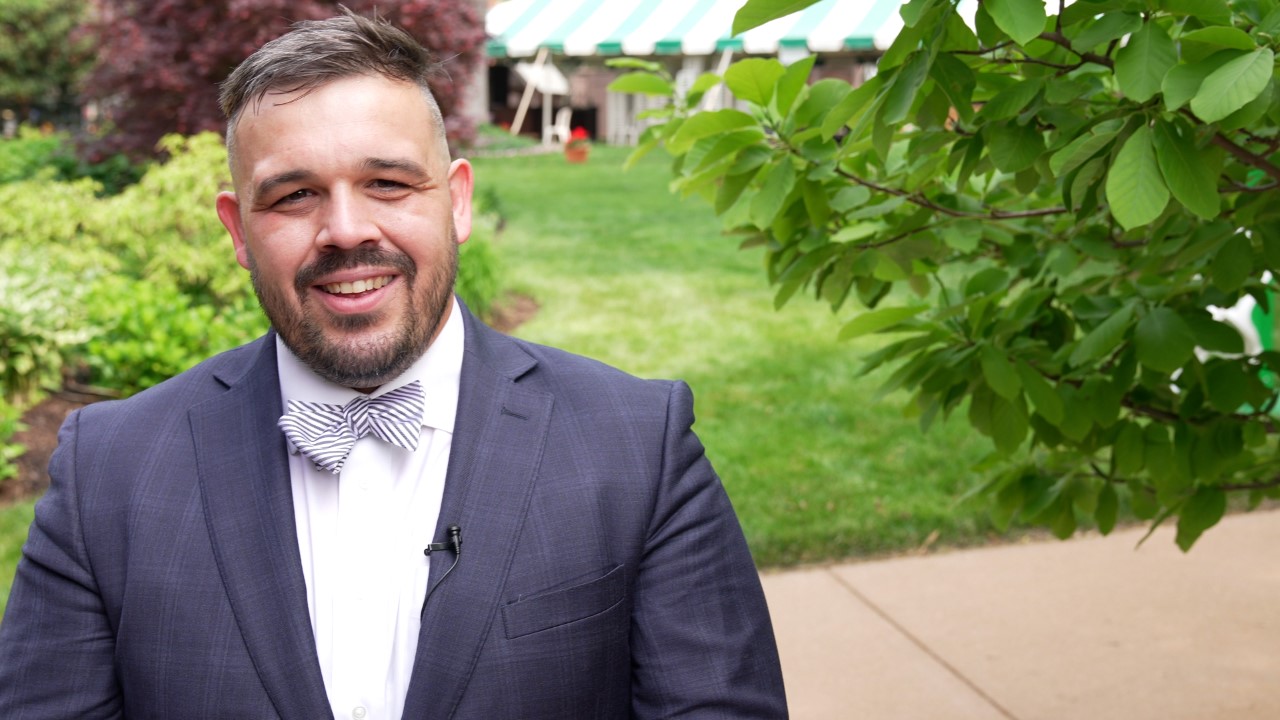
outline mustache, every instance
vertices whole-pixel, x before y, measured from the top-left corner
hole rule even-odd
[[[351,250],[331,253],[320,256],[315,262],[300,269],[295,276],[295,290],[302,295],[321,277],[339,271],[364,266],[390,267],[395,269],[412,285],[416,277],[417,269],[411,258],[402,252],[392,252],[383,248],[374,246],[360,246]]]

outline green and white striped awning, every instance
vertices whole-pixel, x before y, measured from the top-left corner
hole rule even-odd
[[[726,50],[747,54],[776,55],[781,49],[814,52],[867,51],[886,50],[902,26],[898,11],[902,0],[823,0],[799,13],[776,20],[737,36],[731,34],[733,16],[746,0],[506,0],[487,12],[488,54],[492,57],[530,57],[544,47],[554,54],[574,56],[609,55],[651,56],[656,55],[709,55]]]

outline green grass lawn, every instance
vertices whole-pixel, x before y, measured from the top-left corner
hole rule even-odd
[[[515,285],[542,305],[537,317],[516,331],[519,336],[586,354],[642,376],[685,379],[696,393],[699,433],[738,510],[759,564],[769,566],[906,550],[931,542],[966,545],[986,538],[992,530],[983,507],[956,502],[979,478],[969,470],[990,448],[959,417],[922,435],[915,420],[903,417],[904,395],[874,401],[879,377],[856,377],[860,354],[881,341],[846,343],[834,339],[843,319],[810,298],[797,297],[781,311],[774,311],[759,252],[738,250],[736,239],[722,235],[710,208],[697,198],[683,201],[667,192],[667,160],[658,152],[628,172],[621,171],[624,149],[597,147],[586,165],[568,165],[558,154],[476,160],[477,187],[495,191],[510,222],[498,243]]]

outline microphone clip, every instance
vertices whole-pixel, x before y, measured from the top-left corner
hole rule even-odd
[[[424,551],[424,555],[429,556],[434,552],[448,550],[452,550],[455,556],[460,556],[462,542],[461,537],[461,527],[455,524],[447,527],[449,538],[446,542],[432,543],[428,544]]]

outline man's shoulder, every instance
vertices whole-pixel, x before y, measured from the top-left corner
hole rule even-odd
[[[593,393],[605,391],[614,394],[620,393],[627,394],[638,393],[666,397],[674,381],[642,378],[602,361],[560,348],[513,337],[505,338],[524,352],[534,362],[526,379],[531,382],[550,385],[560,389]]]

